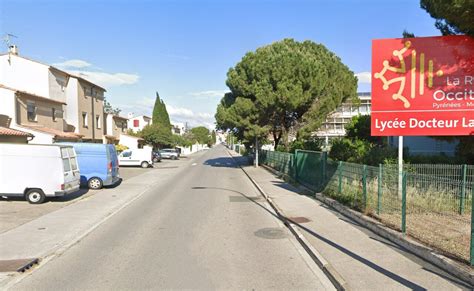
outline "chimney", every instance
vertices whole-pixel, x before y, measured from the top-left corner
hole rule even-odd
[[[9,53],[15,55],[19,56],[18,55],[18,47],[15,45],[10,45],[9,48]]]

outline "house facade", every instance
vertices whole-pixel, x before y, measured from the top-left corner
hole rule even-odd
[[[143,130],[144,127],[152,124],[152,118],[144,115],[134,117],[133,114],[130,113],[128,116],[128,128],[132,130],[133,132],[137,132]]]
[[[103,142],[104,128],[104,97],[105,89],[81,77],[71,75],[67,87],[67,101],[66,118],[69,130],[83,136],[83,141],[99,143]]]
[[[128,129],[127,126],[128,121],[127,118],[116,115],[109,113],[104,113],[104,129],[103,142],[107,144],[120,144],[120,138],[122,134],[126,134]]]

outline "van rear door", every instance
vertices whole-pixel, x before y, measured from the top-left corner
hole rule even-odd
[[[73,147],[61,147],[61,154],[63,162],[64,176],[64,186],[62,187],[65,192],[72,192],[78,189],[80,182],[80,173],[78,165],[77,160],[76,154]]]

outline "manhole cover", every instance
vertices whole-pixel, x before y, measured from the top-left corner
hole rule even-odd
[[[284,230],[280,228],[264,228],[254,232],[255,236],[266,239],[283,239],[287,237],[287,236]]]
[[[32,258],[28,259],[7,260],[0,260],[0,272],[23,272],[31,267],[35,264],[38,264],[39,260],[36,258]]]
[[[229,196],[229,202],[247,202],[258,201],[262,198],[260,197],[254,197],[236,196]]]
[[[287,219],[292,222],[297,224],[310,222],[311,220],[307,219],[309,218],[303,217],[288,217]]]

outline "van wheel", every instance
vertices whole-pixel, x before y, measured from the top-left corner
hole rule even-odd
[[[88,188],[94,190],[98,190],[102,188],[103,187],[103,183],[101,179],[96,177],[92,177],[94,178],[89,179],[88,184]]]
[[[30,203],[33,204],[40,204],[44,202],[46,197],[42,190],[38,189],[31,189],[27,191],[25,195],[25,199]]]
[[[149,167],[149,163],[145,161],[141,163],[141,167],[144,168],[148,168]]]

